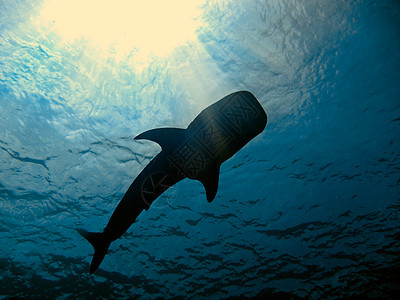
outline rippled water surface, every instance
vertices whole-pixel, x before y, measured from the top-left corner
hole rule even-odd
[[[0,1],[0,298],[18,297],[59,299],[92,298],[211,298],[246,297],[339,298],[355,296],[395,298],[400,292],[400,5],[396,0],[249,1],[200,1],[194,36],[162,53],[144,52],[133,44],[121,49],[118,43],[102,45],[85,37],[67,38],[57,28],[57,20],[45,20],[43,14],[47,1]],[[265,131],[222,165],[219,189],[215,200],[209,204],[201,183],[186,179],[169,190],[146,211],[119,241],[113,243],[99,270],[91,276],[88,271],[93,249],[77,232],[77,227],[97,232],[103,229],[119,201],[135,177],[161,149],[148,141],[134,142],[133,137],[148,129],[167,126],[186,127],[201,110],[226,95],[237,90],[249,90],[259,99],[269,117]],[[125,28],[128,33],[141,28]]]

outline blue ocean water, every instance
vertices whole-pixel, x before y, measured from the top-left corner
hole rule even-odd
[[[204,1],[195,39],[176,47],[166,55],[149,55],[144,63],[135,48],[120,56],[117,47],[102,47],[83,38],[68,42],[52,26],[41,22],[40,15],[46,2],[0,0],[0,300],[14,297],[42,299],[176,298],[215,299],[234,297],[289,298],[346,298],[351,297],[396,298],[400,291],[400,3],[394,0],[250,1]],[[87,274],[93,249],[77,232],[77,227],[97,232],[103,229],[119,201],[135,177],[161,149],[155,143],[134,141],[133,137],[148,129],[167,126],[184,127],[204,108],[228,94],[239,90],[249,90],[258,98],[268,115],[268,124],[264,132],[222,165],[218,193],[212,204],[206,201],[204,189],[199,182],[186,179],[170,189],[145,212],[120,240],[113,243],[99,270],[93,275]]]

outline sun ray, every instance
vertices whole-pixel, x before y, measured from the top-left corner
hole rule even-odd
[[[196,29],[200,24],[199,16],[201,12],[200,6],[205,0],[171,0],[167,1],[157,0],[138,1],[134,0],[87,0],[83,1],[77,0],[48,0],[43,7],[41,19],[46,24],[51,24],[53,29],[64,39],[69,42],[73,42],[78,39],[83,38],[94,43],[100,48],[107,49],[111,46],[120,53],[128,53],[134,49],[147,56],[151,55],[164,56],[171,52],[174,48],[196,39]]]

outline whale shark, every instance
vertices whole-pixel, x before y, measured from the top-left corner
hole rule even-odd
[[[228,95],[203,110],[186,128],[159,128],[146,131],[135,137],[136,140],[145,139],[158,143],[161,147],[161,152],[155,157],[150,162],[135,179],[117,206],[103,232],[90,232],[83,230],[77,231],[94,246],[94,255],[90,267],[90,275],[97,270],[105,256],[111,243],[121,237],[135,221],[141,212],[149,209],[153,201],[169,188],[178,182],[186,178],[200,181],[204,186],[208,202],[214,201],[218,188],[220,168],[222,163],[231,157],[256,136],[263,131],[267,123],[267,116],[262,106],[253,94],[247,91],[239,91]]]

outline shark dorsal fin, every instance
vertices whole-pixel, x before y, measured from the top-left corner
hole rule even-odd
[[[200,178],[195,178],[197,179],[202,183],[205,188],[206,192],[207,200],[209,202],[213,201],[216,195],[218,189],[219,179],[220,166],[219,165],[212,168],[205,173],[205,175],[198,177]]]
[[[144,132],[135,137],[134,139],[145,139],[153,141],[157,143],[161,146],[162,150],[169,152],[169,151],[173,151],[176,147],[178,145],[185,139],[186,134],[186,130],[181,128],[155,128],[157,129],[152,129]]]

